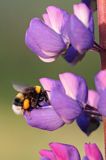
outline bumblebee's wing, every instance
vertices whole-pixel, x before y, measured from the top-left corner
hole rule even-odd
[[[27,88],[31,87],[27,85],[25,85],[13,84],[13,88],[17,91],[23,93],[25,93]]]

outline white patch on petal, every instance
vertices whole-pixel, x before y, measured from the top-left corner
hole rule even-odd
[[[50,58],[46,59],[39,56],[39,58],[43,61],[48,63],[51,62],[55,61],[56,58]]]
[[[88,7],[83,3],[81,3],[73,5],[73,8],[75,16],[88,28],[89,26],[89,21],[90,11]]]
[[[50,6],[47,8],[47,12],[52,26],[53,31],[54,30],[58,33],[60,33],[61,27],[63,23],[64,18],[63,20],[63,14],[62,10],[54,6]]]
[[[58,55],[58,53],[46,51],[45,50],[41,50],[44,54],[50,57],[53,57]]]
[[[99,98],[100,98],[98,93],[97,92],[93,90],[89,90],[88,93],[88,100],[87,104],[95,108],[97,108],[99,100]]]
[[[13,110],[15,114],[19,115],[23,115],[23,110],[21,106],[17,106],[13,104],[12,106],[12,110]]]
[[[51,29],[52,27],[49,17],[47,13],[45,13],[44,15],[43,13],[43,18],[46,25],[48,25]]]
[[[103,70],[99,72],[98,73],[95,78],[95,82],[97,90],[100,91],[102,90],[102,92],[105,88],[106,90],[106,69],[104,70]]]
[[[65,89],[67,95],[76,100],[77,95],[78,91],[78,87],[79,85],[77,76],[73,75],[75,74],[69,73],[62,73],[64,74],[60,74],[59,77]]]
[[[49,105],[45,106],[43,106],[42,109],[46,109],[51,108],[53,109],[53,106]]]

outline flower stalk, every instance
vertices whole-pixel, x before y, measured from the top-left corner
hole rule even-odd
[[[104,49],[104,51],[100,52],[101,62],[101,70],[102,70],[106,69],[106,0],[97,0],[97,4],[98,18],[99,32],[99,38],[101,47],[105,48]],[[103,118],[104,128],[104,136],[105,150],[105,160],[106,160],[106,118]]]

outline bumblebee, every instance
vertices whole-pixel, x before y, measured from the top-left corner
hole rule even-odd
[[[42,105],[49,103],[48,94],[47,96],[47,91],[42,89],[40,86],[30,86],[32,87],[28,86],[14,85],[13,86],[13,87],[18,93],[14,99],[12,107],[13,111],[18,115],[23,114],[25,110],[26,111],[30,111],[29,112],[35,108],[37,109],[41,107],[42,107]]]

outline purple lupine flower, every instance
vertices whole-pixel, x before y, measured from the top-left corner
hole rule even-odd
[[[87,49],[92,48],[94,38],[93,34],[94,30],[92,13],[87,6],[83,3],[78,3],[80,4],[76,4],[73,6],[74,14],[71,15],[68,23],[70,24],[67,24],[66,22],[66,28],[65,26],[63,31],[64,35],[66,33],[68,38],[71,40],[71,43],[74,48],[81,54],[83,54]]]
[[[59,143],[53,142],[55,143],[50,143],[49,145],[51,149],[52,150],[42,150],[40,151],[41,159],[42,160],[80,160],[80,156],[78,151],[74,146],[66,144]]]
[[[95,76],[95,82],[96,88],[100,96],[98,104],[98,111],[104,116],[106,116],[106,69],[101,71]]]
[[[30,25],[26,33],[25,40],[26,43],[29,48],[40,57],[43,61],[48,62],[54,61],[61,53],[62,55],[65,49],[66,49],[68,44],[64,42],[64,41],[61,34],[61,30],[68,19],[69,15],[67,12],[61,9],[54,6],[48,6],[46,10],[47,12],[43,14],[43,22],[41,19],[37,18],[33,18],[30,23]]]
[[[103,160],[103,157],[97,145],[96,144],[92,144],[88,143],[90,144],[85,144],[84,147],[85,153],[86,155],[83,160]]]
[[[83,4],[84,3],[90,8],[94,11],[98,10],[97,9],[97,0],[82,0]]]
[[[94,40],[93,32],[94,28],[94,26],[92,14],[88,7],[83,3],[79,3],[79,4],[74,5],[74,14],[71,15],[62,9],[58,8],[54,6],[49,6],[47,9],[47,13],[43,14],[43,22],[41,19],[37,18],[33,18],[31,21],[26,33],[25,40],[25,41],[27,45],[33,52],[37,54],[39,58],[46,62],[51,62],[55,60],[59,55],[63,55],[64,58],[69,62],[75,64],[78,60],[82,59],[85,53],[88,49],[92,48]]]
[[[60,79],[61,80],[55,80],[48,78],[41,78],[40,81],[45,91],[46,90],[47,91],[50,103],[45,105],[45,104],[41,107],[37,109],[32,109],[34,110],[30,111],[30,115],[28,112],[25,112],[24,116],[27,122],[30,126],[39,128],[47,130],[54,130],[60,127],[66,123],[72,123],[81,113],[84,106],[87,101],[87,88],[85,80],[83,78],[72,73],[64,73],[59,75]]]
[[[88,99],[87,103],[85,107],[85,110],[83,110],[79,117],[78,117],[76,121],[78,125],[83,132],[87,134],[87,136],[88,136],[100,126],[101,116],[99,116],[97,108],[99,100],[99,95],[96,91],[92,90],[89,90],[88,93]]]
[[[64,27],[62,31],[63,35],[67,38],[70,43],[71,44],[67,50],[66,54],[63,55],[64,58],[69,62],[73,64],[80,60],[84,57],[86,51],[91,48],[93,47],[94,39],[94,25],[92,13],[90,9],[83,3],[78,3],[80,4],[76,4],[73,6],[74,14],[73,14],[70,16],[68,21],[66,22]]]

